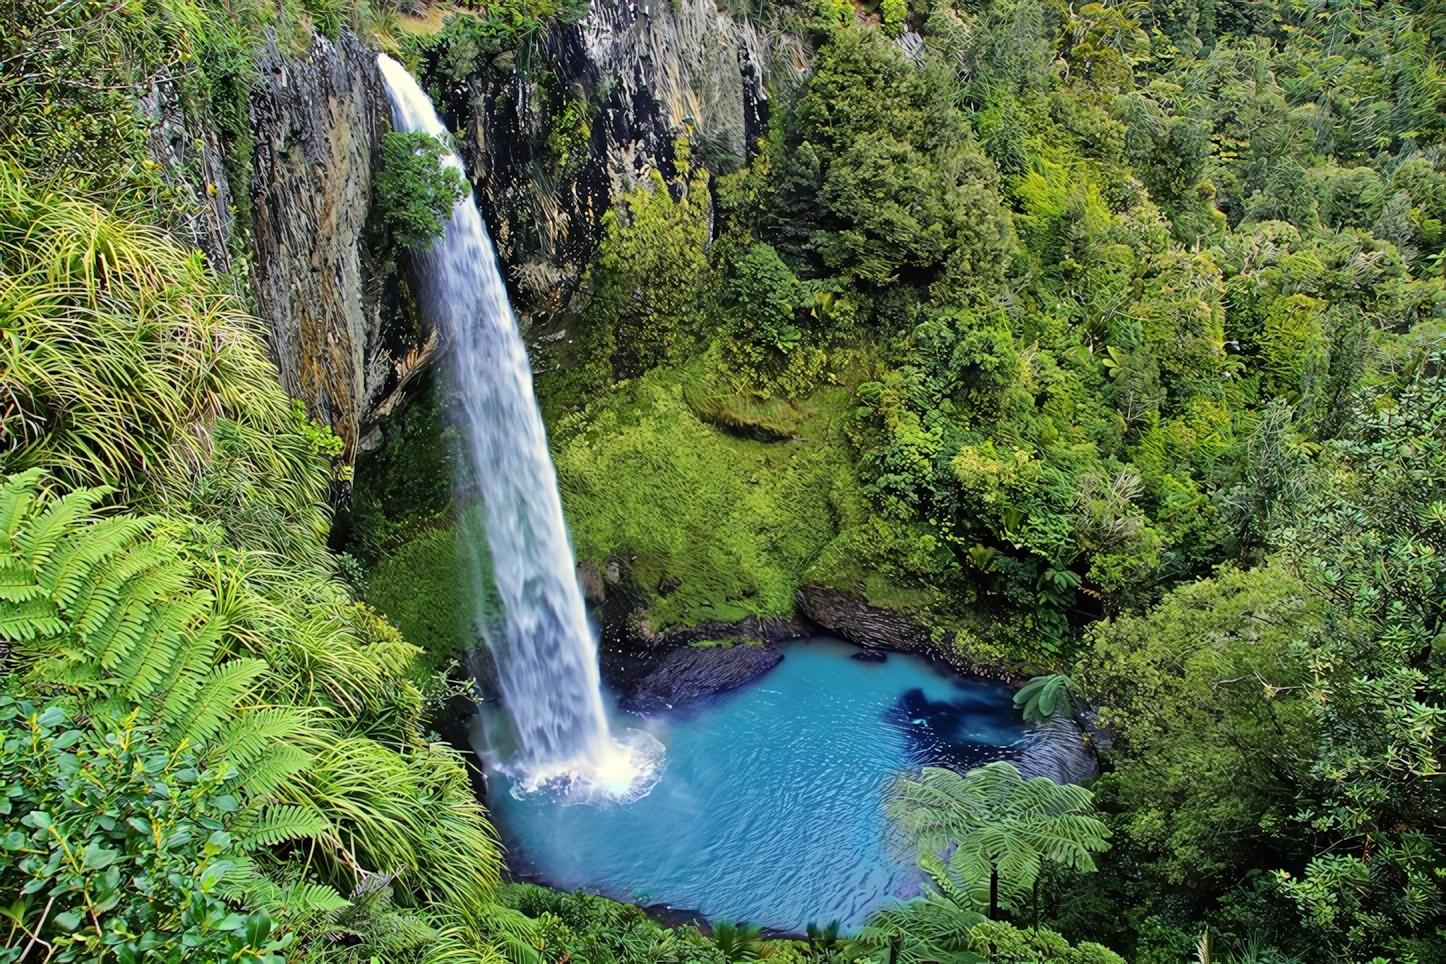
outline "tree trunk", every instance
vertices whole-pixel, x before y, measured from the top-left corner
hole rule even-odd
[[[997,919],[998,903],[998,874],[997,869],[991,868],[990,882],[989,919],[993,920]]]

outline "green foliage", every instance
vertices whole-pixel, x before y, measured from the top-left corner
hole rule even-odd
[[[689,173],[685,140],[679,144],[680,175],[670,183],[658,171],[652,171],[648,182],[622,194],[619,205],[602,216],[604,237],[590,275],[593,294],[585,312],[597,358],[607,360],[612,378],[633,378],[658,365],[678,360],[697,328],[696,304],[710,277],[704,249],[708,239],[709,200],[707,174],[702,169]]]
[[[1124,616],[1091,628],[1091,645],[1075,674],[1099,708],[1100,722],[1113,736],[1107,756],[1113,766],[1098,788],[1103,805],[1114,812],[1119,846],[1136,849],[1148,873],[1167,885],[1218,886],[1238,878],[1250,867],[1280,859],[1291,846],[1266,832],[1292,811],[1293,789],[1312,753],[1314,730],[1302,691],[1303,669],[1290,653],[1295,640],[1322,627],[1324,612],[1310,590],[1278,565],[1247,571],[1229,570],[1171,593],[1146,616]]]
[[[1045,861],[1078,871],[1094,871],[1093,854],[1108,849],[1109,829],[1092,814],[1091,793],[1075,785],[1059,785],[1042,776],[1024,780],[1011,763],[997,761],[963,775],[948,769],[925,767],[920,781],[903,780],[888,810],[918,847],[920,864],[941,892],[958,903],[987,909],[992,920],[1001,908],[1015,905],[1036,888]]]
[[[466,593],[461,585],[462,561],[458,556],[455,532],[445,529],[433,529],[416,536],[394,553],[387,556],[372,570],[366,584],[366,597],[409,641],[423,649],[432,663],[442,665],[466,652],[470,646],[466,630],[474,616]]]
[[[575,537],[578,557],[606,568],[608,561],[623,564],[646,598],[646,616],[657,631],[712,620],[735,620],[750,614],[776,616],[790,614],[804,570],[835,534],[837,503],[848,495],[849,467],[847,445],[831,425],[840,397],[823,394],[790,412],[795,422],[788,441],[766,442],[740,437],[705,423],[690,409],[684,391],[668,384],[671,373],[663,370],[619,388],[609,400],[563,421],[554,433],[555,457],[565,510]]]
[[[555,172],[560,179],[574,177],[589,157],[592,139],[592,124],[596,111],[591,102],[584,96],[579,88],[569,90],[558,98],[561,102],[552,119],[552,128],[545,142],[546,148],[555,160]]]
[[[357,454],[351,499],[338,516],[332,532],[331,542],[370,566],[412,537],[445,522],[452,502],[457,430],[448,423],[436,376],[423,373],[408,398],[380,423],[378,444]]]
[[[908,7],[906,0],[882,0],[880,7],[880,13],[886,32],[891,36],[897,36],[902,33],[907,25]]]
[[[1088,707],[1082,689],[1070,677],[1058,674],[1033,678],[1017,691],[1014,698],[1014,705],[1022,710],[1026,722],[1039,723],[1058,715],[1068,717]]]
[[[513,909],[534,926],[533,948],[548,962],[568,959],[594,964],[651,964],[658,961],[672,961],[681,964],[728,964],[731,958],[691,926],[669,929],[656,924],[638,907],[579,892],[569,895],[526,884],[509,884],[500,895],[501,904]]]
[[[930,888],[923,896],[885,908],[875,914],[853,939],[852,944],[874,961],[891,960],[905,964],[924,964],[929,961],[945,964],[978,964],[983,958],[971,950],[971,936],[974,928],[987,920],[968,896]]]
[[[0,569],[5,575],[0,631],[33,688],[68,692],[89,711],[132,712],[178,746],[210,744],[243,773],[242,787],[252,795],[284,806],[259,811],[251,833],[268,847],[302,835],[323,845],[314,861],[336,881],[364,864],[418,870],[416,897],[477,909],[485,905],[495,880],[497,851],[459,763],[451,751],[420,741],[421,698],[405,675],[417,651],[380,618],[347,600],[334,583],[270,570],[245,555],[191,541],[187,526],[156,517],[99,516],[93,508],[102,492],[79,490],[58,498],[38,493],[39,474],[12,476],[0,491],[0,515],[6,526],[0,548]]]
[[[231,762],[206,762],[190,748],[175,749],[169,734],[137,724],[134,715],[94,729],[71,720],[60,704],[40,705],[3,694],[0,705],[6,735],[0,755],[1,810],[9,827],[0,852],[0,895],[6,903],[7,937],[0,959],[13,962],[44,949],[46,958],[57,961],[239,961],[280,964],[295,935],[281,933],[264,909],[226,899],[251,871],[241,836],[241,776]]]
[[[989,961],[1013,964],[1124,964],[1124,958],[1095,942],[1081,942],[1072,946],[1059,935],[1047,929],[1026,930],[1017,928],[1007,922],[987,921],[973,928],[970,935],[970,946]]]
[[[586,17],[590,9],[590,0],[500,0],[486,5],[482,15],[460,11],[447,14],[442,29],[433,36],[412,36],[406,41],[421,53],[437,53],[442,76],[455,83],[463,83],[471,73],[479,68],[480,59],[515,49],[554,23],[576,24]]]
[[[998,205],[993,167],[975,145],[938,72],[917,70],[898,49],[873,30],[839,30],[820,51],[805,95],[797,107],[788,147],[777,160],[781,249],[794,256],[810,255],[826,272],[874,287],[901,281],[922,287],[943,280],[936,293],[946,300],[986,299],[996,292],[1008,260],[1009,221]]]
[[[711,939],[726,960],[731,964],[740,962],[757,960],[763,947],[761,936],[761,927],[754,925],[740,925],[730,920],[721,920],[714,923],[712,927]]]
[[[44,465],[71,486],[111,484],[130,498],[152,505],[207,501],[225,522],[241,485],[252,513],[263,510],[274,520],[259,548],[291,548],[299,556],[307,534],[314,541],[326,524],[318,506],[328,477],[324,466],[294,422],[290,401],[281,392],[254,323],[206,271],[198,253],[183,250],[157,232],[105,214],[93,206],[61,195],[33,193],[15,169],[0,170],[0,297],[9,332],[3,351],[5,407],[0,428],[0,465],[7,473]]]
[[[455,205],[469,190],[459,171],[442,163],[443,146],[425,132],[383,132],[381,163],[374,176],[375,198],[371,215],[380,223],[377,256],[386,272],[395,271],[396,259],[406,252],[428,250],[441,232]]]
[[[1352,429],[1325,449],[1317,486],[1292,527],[1281,534],[1288,562],[1330,604],[1330,623],[1302,636],[1297,651],[1305,696],[1318,735],[1297,800],[1294,822],[1334,841],[1330,849],[1317,850],[1302,875],[1281,872],[1281,887],[1299,904],[1305,924],[1338,956],[1359,956],[1415,933],[1423,937],[1438,927],[1446,910],[1433,869],[1444,846],[1435,818],[1446,804],[1439,779],[1440,728],[1446,721],[1446,678],[1439,650],[1443,608],[1441,558],[1446,484],[1446,451],[1440,442],[1446,413],[1446,383],[1437,373],[1441,357],[1431,356],[1428,371],[1393,390],[1363,394]]]

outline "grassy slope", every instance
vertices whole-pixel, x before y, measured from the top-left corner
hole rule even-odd
[[[753,414],[778,440],[764,442],[704,421],[689,403],[680,372],[660,368],[641,378],[619,384],[608,397],[554,424],[554,450],[565,507],[580,560],[620,563],[654,597],[645,614],[657,631],[705,621],[789,615],[803,574],[856,511],[858,497],[848,445],[840,426],[850,400],[842,389],[826,389],[794,406],[779,403],[778,410]],[[702,406],[713,422],[737,411],[705,401]]]

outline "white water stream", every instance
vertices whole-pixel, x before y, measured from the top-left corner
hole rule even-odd
[[[531,368],[484,223],[469,190],[430,250],[414,254],[421,310],[441,332],[461,402],[465,452],[482,499],[494,580],[504,613],[502,620],[477,619],[496,664],[502,696],[515,730],[516,749],[502,765],[517,778],[517,790],[555,792],[569,802],[628,801],[648,793],[662,769],[662,745],[642,731],[629,730],[619,739],[610,733],[601,692],[596,643],[586,613],[541,416],[534,396]],[[427,133],[446,145],[451,137],[428,96],[400,63],[382,54],[377,61],[389,95],[395,130]],[[442,162],[466,177],[461,161],[449,151]]]

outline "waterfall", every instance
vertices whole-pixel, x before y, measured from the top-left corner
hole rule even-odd
[[[570,800],[631,799],[649,791],[660,769],[662,746],[648,735],[630,729],[621,742],[610,732],[601,691],[596,644],[587,618],[542,419],[533,392],[531,368],[484,223],[469,190],[430,250],[415,254],[419,307],[442,333],[460,401],[465,453],[483,503],[486,536],[502,619],[477,621],[497,666],[501,695],[511,718],[516,747],[506,765],[521,790],[558,789]],[[382,54],[377,60],[390,100],[395,130],[425,132],[447,145],[451,137],[427,94],[398,62]],[[445,152],[442,162],[466,177],[462,164],[453,153]]]

